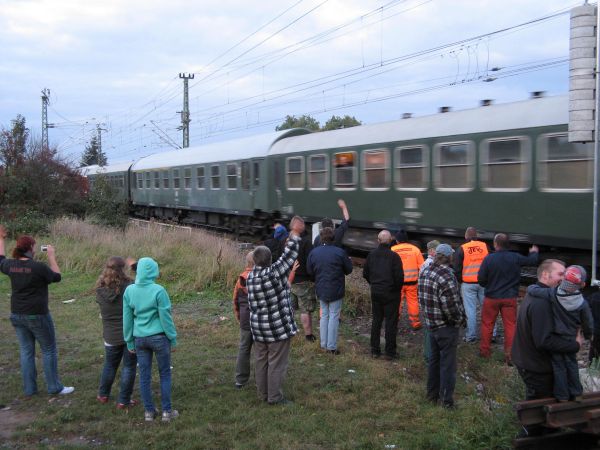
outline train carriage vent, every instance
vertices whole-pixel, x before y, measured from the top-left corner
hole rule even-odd
[[[493,100],[491,99],[484,99],[480,101],[480,105],[481,107],[490,106],[493,104]]]
[[[439,108],[439,113],[447,113],[451,111],[451,107],[449,106],[443,106]]]
[[[530,98],[532,99],[536,99],[543,98],[545,95],[545,91],[534,91],[530,93]]]
[[[408,113],[406,112],[402,114],[402,119],[408,119],[412,118],[412,113]]]

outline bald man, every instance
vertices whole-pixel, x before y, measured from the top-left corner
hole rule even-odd
[[[401,257],[390,249],[392,238],[391,233],[387,230],[383,230],[378,235],[379,246],[368,254],[363,270],[363,276],[370,285],[371,289],[372,310],[371,349],[372,357],[377,358],[381,356],[380,337],[382,323],[385,317],[385,359],[390,360],[398,358],[396,340],[398,323],[400,294],[404,279],[404,274]]]

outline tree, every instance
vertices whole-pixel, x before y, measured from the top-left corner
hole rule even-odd
[[[362,125],[362,122],[358,120],[353,116],[346,115],[343,117],[332,115],[331,119],[329,119],[321,129],[323,131],[333,130],[337,129],[346,128]]]
[[[99,142],[97,136],[94,135],[86,146],[79,166],[83,167],[93,165],[105,166],[107,163],[107,159],[106,154],[101,150]]]
[[[279,131],[294,128],[306,128],[312,131],[319,131],[320,125],[318,121],[309,115],[303,115],[298,118],[294,116],[287,115],[284,122],[280,125],[276,127],[276,131]]]
[[[19,115],[13,122],[12,130],[1,132],[0,147],[0,223],[6,224],[13,234],[22,233],[35,233],[44,230],[52,219],[65,215],[79,215],[84,213],[84,200],[86,193],[86,181],[70,164],[60,158],[55,148],[42,148],[41,141],[30,139],[24,118]]]
[[[7,172],[23,164],[25,157],[26,149],[26,145],[29,138],[29,130],[26,126],[26,119],[19,114],[16,118],[11,121],[13,127],[9,130],[3,129],[0,133],[0,164]]]

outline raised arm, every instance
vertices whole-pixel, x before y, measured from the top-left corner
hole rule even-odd
[[[61,272],[56,260],[55,248],[51,245],[48,245],[47,252],[48,260],[50,269],[54,272],[60,274]]]
[[[0,259],[4,259],[5,255],[6,255],[5,250],[5,240],[7,236],[7,232],[4,226],[0,225]]]

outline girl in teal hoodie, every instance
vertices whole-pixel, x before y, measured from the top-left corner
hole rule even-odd
[[[138,261],[135,283],[126,288],[123,298],[123,331],[128,350],[137,354],[140,376],[140,392],[144,404],[146,421],[153,421],[157,414],[153,401],[151,389],[152,365],[152,356],[156,355],[160,379],[162,414],[162,421],[168,421],[178,416],[178,412],[171,407],[171,348],[176,346],[176,330],[171,314],[171,305],[169,296],[164,287],[154,282],[159,275],[159,266],[152,258],[145,257]]]

